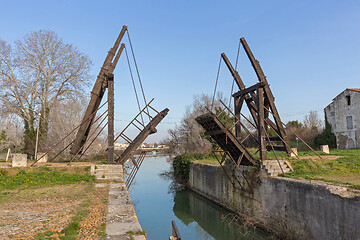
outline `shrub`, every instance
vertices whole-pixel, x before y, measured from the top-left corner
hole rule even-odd
[[[331,148],[336,148],[336,136],[332,133],[331,128],[331,126],[327,120],[326,113],[325,116],[325,128],[323,132],[315,137],[313,141],[315,146],[318,147],[321,145],[327,145]]]
[[[188,153],[184,153],[184,154],[179,155],[174,158],[173,162],[174,176],[178,181],[183,182],[187,182],[189,178],[190,165],[191,159],[190,155]]]

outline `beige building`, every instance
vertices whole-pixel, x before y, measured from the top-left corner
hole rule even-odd
[[[130,145],[128,144],[124,144],[116,142],[114,144],[114,149],[117,150],[121,150],[125,149]]]
[[[332,131],[336,137],[337,146],[339,149],[343,149],[360,148],[360,88],[347,88],[333,99],[333,101],[324,109],[328,121],[332,128]]]

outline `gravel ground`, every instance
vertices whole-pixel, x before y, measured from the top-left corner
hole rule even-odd
[[[70,222],[84,201],[88,200],[91,204],[87,208],[90,212],[81,220],[78,239],[100,239],[104,236],[101,233],[105,219],[107,205],[108,185],[96,189],[93,184],[83,183],[75,184],[65,185],[22,190],[13,190],[0,192],[0,239],[33,239],[40,233],[44,233],[48,231],[54,232],[49,236],[42,238],[44,239],[48,238],[57,239],[63,234],[62,231]]]

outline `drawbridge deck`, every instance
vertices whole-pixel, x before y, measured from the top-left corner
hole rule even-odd
[[[214,113],[210,112],[197,117],[196,120],[205,130],[205,134],[210,136],[220,147],[224,151],[239,165],[257,165],[259,160],[254,159],[242,143],[236,139],[234,135]]]

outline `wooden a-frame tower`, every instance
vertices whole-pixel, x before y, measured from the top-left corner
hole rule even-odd
[[[245,86],[239,74],[234,68],[225,54],[222,52],[221,56],[232,75],[240,91],[233,93],[234,102],[235,132],[233,132],[224,125],[214,113],[210,112],[196,118],[196,121],[206,130],[205,134],[210,135],[218,144],[225,153],[232,158],[237,165],[255,165],[267,160],[267,151],[272,150],[283,151],[290,155],[291,150],[283,124],[281,120],[275,104],[274,97],[271,91],[265,75],[262,70],[259,63],[255,58],[244,38],[241,38],[240,41],[248,57],[257,76],[259,82],[249,87]],[[260,158],[256,159],[247,149],[244,144],[241,134],[242,127],[248,134],[245,138],[251,135],[257,143]],[[253,121],[253,125],[258,135],[254,136],[241,121],[242,118],[246,118],[241,112],[245,101]],[[275,136],[269,136],[268,132],[271,128],[275,132]]]

